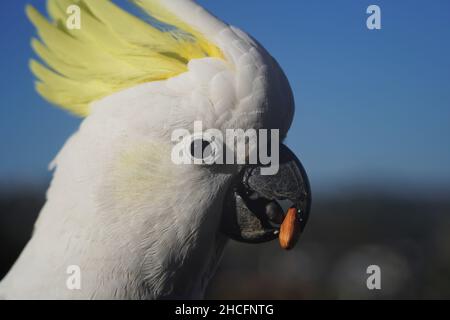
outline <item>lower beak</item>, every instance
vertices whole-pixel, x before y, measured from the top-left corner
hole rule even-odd
[[[291,150],[281,144],[280,151],[280,161],[278,173],[271,175],[261,175],[262,166],[248,166],[244,171],[240,181],[227,194],[221,226],[222,232],[235,240],[250,243],[258,243],[270,241],[279,238],[281,248],[290,249],[294,247],[308,220],[311,204],[311,192],[307,175],[301,163]]]

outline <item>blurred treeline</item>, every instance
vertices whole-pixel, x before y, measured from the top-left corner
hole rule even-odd
[[[385,194],[371,190],[354,189],[337,195],[315,195],[310,223],[295,250],[287,252],[282,251],[276,242],[260,245],[249,245],[230,242],[219,271],[209,289],[208,298],[213,299],[378,299],[411,299],[450,298],[450,199],[410,195]],[[0,279],[5,274],[29,238],[34,222],[45,200],[45,188],[21,189],[0,192]],[[366,268],[370,265],[379,265],[381,269],[381,291],[369,291],[366,286]]]

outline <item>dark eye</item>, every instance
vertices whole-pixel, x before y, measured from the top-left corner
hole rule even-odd
[[[197,139],[193,141],[192,142],[190,147],[191,155],[194,159],[197,159],[202,160],[211,156],[212,151],[212,147],[210,142],[206,140],[201,139]]]

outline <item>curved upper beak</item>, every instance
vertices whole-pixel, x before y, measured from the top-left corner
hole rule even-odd
[[[221,225],[222,232],[237,241],[252,243],[264,242],[280,238],[280,242],[285,249],[292,248],[305,227],[308,220],[311,204],[311,193],[309,181],[305,170],[299,160],[291,150],[284,145],[280,145],[279,170],[275,175],[263,175],[261,171],[262,166],[250,166],[244,169],[241,179],[228,193],[225,200],[224,212]]]

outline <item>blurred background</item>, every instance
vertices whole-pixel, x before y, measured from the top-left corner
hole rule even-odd
[[[280,63],[291,82],[297,105],[297,112],[287,143],[304,163],[311,180],[314,200],[310,222],[297,248],[284,253],[276,242],[258,246],[230,243],[219,271],[208,292],[208,298],[238,299],[243,298],[268,299],[450,299],[450,4],[447,0],[359,1],[331,0],[247,1],[214,1],[200,0],[201,4],[228,22],[247,31],[262,43]],[[76,130],[81,121],[44,102],[34,91],[32,75],[28,69],[28,61],[33,55],[29,44],[34,32],[24,13],[25,3],[31,3],[43,11],[45,0],[8,0],[1,4],[0,37],[3,43],[0,53],[0,231],[0,279],[6,273],[29,238],[33,224],[45,200],[45,192],[52,175],[46,167],[70,135]],[[366,9],[373,3],[381,7],[382,30],[368,30]],[[366,286],[368,265],[380,265],[382,290],[368,290]]]

